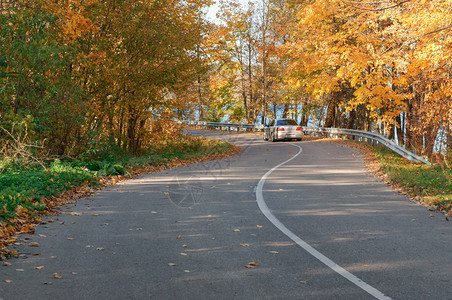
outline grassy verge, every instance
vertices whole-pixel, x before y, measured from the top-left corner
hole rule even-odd
[[[225,157],[237,153],[240,149],[226,142],[206,139],[201,137],[189,137],[176,144],[161,145],[140,156],[118,155],[110,155],[101,160],[56,160],[48,164],[46,168],[38,167],[27,169],[21,169],[13,166],[3,169],[0,175],[0,253],[7,254],[6,245],[15,241],[14,237],[16,233],[32,233],[34,224],[39,223],[43,215],[54,213],[61,205],[90,194],[97,188],[115,183],[119,180],[171,167],[184,165],[198,161]]]
[[[380,164],[380,169],[387,177],[393,185],[400,188],[413,198],[436,210],[450,213],[452,208],[452,170],[439,165],[428,165],[411,162],[400,156],[388,150],[382,149],[374,149],[374,153]]]
[[[420,163],[414,163],[385,148],[382,149],[365,144],[347,140],[328,139],[328,141],[345,144],[352,147],[358,148],[362,151],[366,158],[366,163],[369,169],[377,175],[386,183],[390,185],[401,193],[426,206],[430,209],[440,211],[452,217],[452,169],[437,165],[427,165]]]

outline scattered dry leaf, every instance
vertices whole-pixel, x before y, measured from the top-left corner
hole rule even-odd
[[[250,262],[246,265],[244,266],[247,268],[254,268],[259,265],[259,263],[255,261],[251,261],[253,262]]]
[[[63,277],[57,273],[53,273],[52,276],[57,279],[61,279]]]
[[[177,239],[181,239],[181,235],[179,235],[175,238]]]
[[[177,266],[177,264],[173,263],[168,263],[168,266]]]
[[[46,238],[48,236],[41,234],[39,234],[39,237]]]
[[[189,254],[182,252],[178,254],[182,256],[186,256]]]
[[[99,247],[95,249],[98,251],[103,251],[106,249],[102,247]]]
[[[82,216],[82,213],[76,212],[70,212],[68,213],[67,214],[67,215],[80,216]]]
[[[6,266],[12,266],[12,264],[8,262],[3,262],[3,265]]]
[[[68,237],[67,240],[73,240],[73,238],[72,237]]]
[[[34,269],[40,270],[44,268],[44,266],[36,266],[38,267],[34,267]]]
[[[280,252],[276,251],[272,250],[274,251],[270,251],[270,253],[274,254],[278,254]]]
[[[240,246],[246,247],[250,247],[250,244],[246,243],[241,243]]]
[[[301,284],[307,284],[307,281],[300,281]]]
[[[24,272],[24,269],[16,269],[17,272]]]
[[[33,242],[29,243],[29,246],[32,247],[39,247],[40,246],[39,243],[35,242]]]
[[[232,231],[236,232],[240,232],[240,229],[235,229]]]
[[[5,282],[8,283],[12,283],[13,281],[9,279],[6,279]]]

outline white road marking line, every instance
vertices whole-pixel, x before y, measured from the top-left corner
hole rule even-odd
[[[381,292],[363,281],[343,268],[321,253],[307,243],[291,231],[273,215],[265,202],[263,195],[263,188],[265,181],[275,170],[294,159],[302,152],[302,148],[294,144],[290,144],[299,148],[299,152],[289,159],[277,165],[267,172],[260,180],[256,189],[256,197],[258,205],[262,213],[266,216],[268,220],[276,226],[279,230],[313,256],[330,268],[345,278],[371,295],[378,299],[392,299],[386,296]]]

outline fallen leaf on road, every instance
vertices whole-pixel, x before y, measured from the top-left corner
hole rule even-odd
[[[39,234],[39,237],[46,238],[48,236],[41,234]]]
[[[189,270],[184,270],[185,273],[189,273],[191,271]]]
[[[177,264],[173,263],[168,263],[168,266],[177,266]]]
[[[12,283],[13,281],[8,279],[4,281],[7,283]]]
[[[53,273],[52,276],[57,279],[61,279],[63,277],[57,273]]]
[[[430,214],[430,217],[436,217],[432,214]]]
[[[416,219],[411,219],[411,221],[416,221]]]
[[[73,240],[73,238],[72,237],[68,237],[67,240]]]
[[[300,281],[301,284],[307,284],[307,281]]]
[[[98,251],[102,251],[106,250],[102,247],[99,247],[95,249]]]
[[[35,242],[33,242],[29,243],[29,246],[32,247],[39,247],[40,246],[39,243]]]
[[[270,251],[270,253],[274,254],[278,254],[280,252],[276,251]]]
[[[242,243],[242,244],[239,245],[245,247],[250,247],[250,244],[246,243]]]
[[[93,216],[99,216],[99,214],[95,213],[90,214]]]
[[[175,238],[177,239],[181,239],[181,236],[180,235]]]
[[[232,231],[236,232],[240,232],[240,229],[235,229]]]
[[[69,215],[78,216],[82,216],[82,213],[76,212],[70,212],[65,214]]]
[[[185,244],[181,246],[184,248],[187,248],[189,246]]]
[[[157,214],[159,212],[155,211],[151,211],[152,214]]]
[[[16,269],[17,272],[24,272],[24,269]]]
[[[164,192],[164,195],[169,195],[169,193],[168,192]]]
[[[34,269],[40,270],[44,268],[44,266],[37,266],[39,267],[34,267]]]
[[[179,253],[179,255],[183,256],[187,256],[189,254],[185,253],[181,252],[183,253]]]
[[[52,285],[52,282],[43,282],[44,285]]]
[[[250,262],[246,265],[244,266],[247,268],[254,268],[259,265],[259,263],[255,261],[251,261],[253,262]]]
[[[12,264],[8,262],[3,262],[3,265],[6,266],[12,266]]]

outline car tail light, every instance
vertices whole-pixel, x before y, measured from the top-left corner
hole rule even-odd
[[[284,128],[277,128],[277,131],[284,131]]]
[[[296,129],[297,131],[301,131],[303,129],[301,127],[297,127]]]

